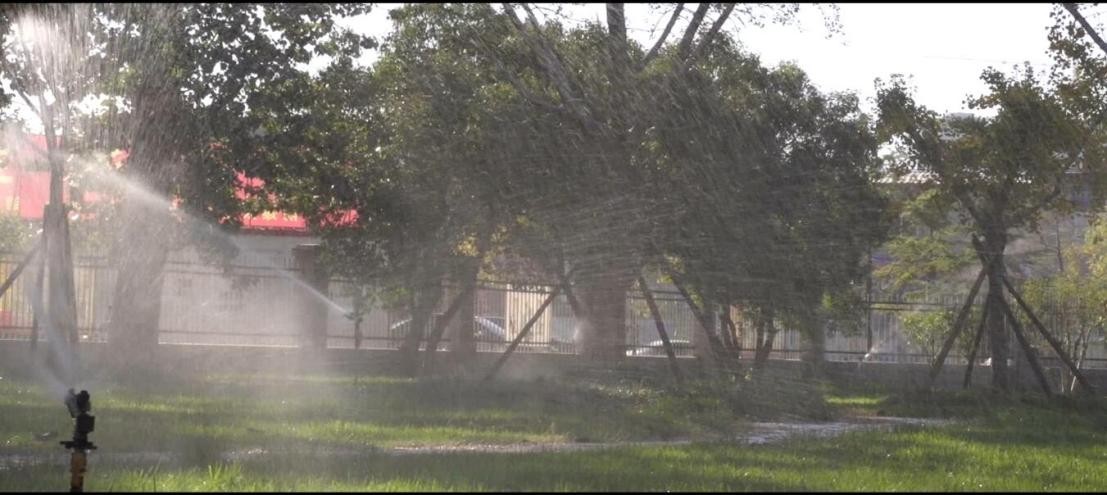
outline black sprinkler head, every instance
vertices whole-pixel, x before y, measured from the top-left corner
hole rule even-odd
[[[68,393],[64,401],[71,417],[75,418],[81,414],[89,412],[91,409],[90,395],[87,391],[83,390],[79,393],[74,393],[73,389],[69,389]]]

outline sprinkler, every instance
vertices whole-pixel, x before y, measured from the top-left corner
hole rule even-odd
[[[70,492],[78,493],[83,491],[83,484],[87,463],[87,452],[98,448],[87,439],[90,432],[94,431],[95,417],[89,414],[91,407],[90,394],[84,390],[76,394],[70,388],[64,402],[71,416],[76,420],[72,440],[58,442],[71,452],[71,460],[70,469],[71,477]]]

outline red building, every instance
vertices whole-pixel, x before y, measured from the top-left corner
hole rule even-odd
[[[41,221],[45,205],[49,198],[50,173],[45,163],[46,141],[45,136],[25,135],[7,139],[7,147],[0,150],[0,213],[14,213],[27,220]],[[288,235],[311,236],[305,219],[301,216],[278,211],[267,211],[257,215],[244,214],[241,218],[244,231],[248,233],[266,233]],[[250,197],[245,188],[255,188],[264,184],[260,179],[246,177],[245,173],[239,172],[238,179],[240,186],[236,194],[241,200]],[[128,151],[118,150],[109,154],[112,165],[119,167],[127,160]],[[80,201],[84,203],[93,203],[102,199],[95,191],[83,191]],[[63,201],[70,201],[70,192],[68,184],[63,184]],[[350,220],[357,217],[351,213]]]

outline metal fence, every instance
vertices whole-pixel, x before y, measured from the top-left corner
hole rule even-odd
[[[296,269],[277,266],[224,266],[177,260],[167,263],[161,294],[161,310],[158,341],[164,344],[297,347],[304,344],[301,318],[311,304],[327,305],[326,346],[336,348],[354,348],[356,323],[351,316],[356,287],[347,280],[332,279],[326,294],[319,294],[300,280]],[[948,310],[962,303],[954,297],[910,301],[877,298],[868,308],[859,333],[827,332],[826,359],[833,361],[869,361],[929,363],[934,354],[911,343],[904,332],[902,317],[906,312]],[[473,297],[472,322],[479,352],[502,352],[549,295],[550,287],[489,282],[480,284]],[[79,257],[74,260],[79,332],[83,341],[104,341],[116,274],[103,258]],[[576,353],[579,327],[565,295],[559,295],[534,325],[515,352]],[[34,319],[31,301],[37,266],[30,266],[0,299],[0,340],[29,340]],[[357,324],[362,334],[361,349],[396,349],[411,324],[409,314],[375,301]],[[630,293],[626,305],[626,353],[632,357],[664,357],[655,323],[642,295]],[[679,293],[660,290],[652,292],[666,328],[679,356],[693,356],[695,317]],[[784,328],[777,334],[770,359],[800,359],[805,345],[799,331]],[[1107,351],[1101,339],[1090,347],[1083,366],[1091,368],[1107,368]],[[737,320],[741,330],[738,340],[744,356],[753,356],[755,340],[750,324]],[[16,254],[0,255],[0,277],[6,278],[23,257]],[[434,314],[441,315],[455,294],[448,289]],[[955,351],[947,362],[954,364],[967,362]],[[449,347],[451,332],[447,332],[441,345]],[[1047,319],[1047,325],[1060,323]],[[1048,362],[1051,353],[1042,354]]]

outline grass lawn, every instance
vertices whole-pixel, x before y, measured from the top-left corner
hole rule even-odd
[[[906,394],[781,383],[746,387],[724,398],[716,386],[696,383],[687,394],[644,380],[585,379],[483,384],[453,381],[421,381],[384,377],[250,375],[212,375],[202,377],[112,381],[89,384],[98,425],[92,438],[102,449],[91,456],[87,491],[413,490],[614,491],[704,490],[1107,490],[1107,415],[1101,401],[987,397],[979,394]],[[31,381],[4,376],[0,383],[0,455],[63,453],[57,441],[70,434],[71,423],[63,406]],[[849,433],[836,438],[794,438],[780,443],[751,446],[722,442],[720,437],[744,429],[752,417],[829,417],[843,415],[949,416],[960,420],[949,426]],[[691,445],[627,447],[593,451],[515,454],[463,453],[396,455],[377,450],[385,447],[454,444],[558,443],[658,439],[687,438],[699,440]],[[54,464],[0,466],[0,491],[66,489],[66,467]],[[173,461],[122,459],[107,453],[171,452]],[[270,453],[228,461],[220,460],[220,452],[264,448]],[[35,434],[56,430],[56,437],[40,441]]]

